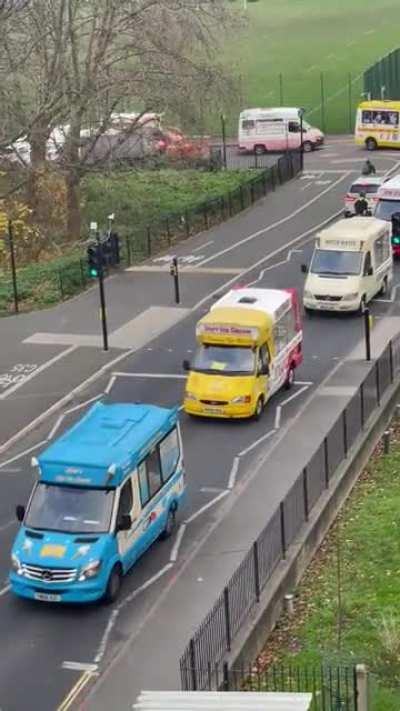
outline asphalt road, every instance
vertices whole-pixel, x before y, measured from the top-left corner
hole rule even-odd
[[[167,653],[176,656],[176,665],[182,650],[168,649],[168,626],[175,622],[157,617],[156,605],[167,583],[172,583],[179,574],[169,560],[176,551],[176,540],[155,544],[125,579],[121,604],[113,609],[99,605],[77,608],[26,603],[11,596],[7,588],[9,552],[16,529],[13,517],[15,503],[25,503],[33,481],[30,459],[48,437],[56,436],[85,410],[85,401],[101,394],[111,385],[106,399],[112,401],[139,400],[168,405],[180,403],[184,381],[180,363],[194,351],[194,325],[210,304],[209,294],[224,293],[230,282],[255,283],[259,286],[303,288],[300,264],[309,258],[314,230],[340,210],[342,196],[366,155],[346,141],[334,141],[323,150],[307,157],[305,174],[227,224],[190,240],[178,249],[182,267],[182,307],[181,320],[130,354],[127,348],[114,349],[107,357],[94,345],[82,345],[78,337],[88,334],[96,335],[96,323],[88,319],[97,294],[91,292],[53,311],[7,322],[8,346],[0,355],[0,369],[7,374],[0,403],[0,434],[3,444],[100,367],[120,356],[121,360],[56,413],[1,453],[0,465],[3,493],[0,499],[0,632],[4,651],[0,668],[0,708],[4,711],[22,711],[33,708],[49,711],[78,708],[81,697],[97,679],[97,686],[88,704],[100,708],[103,678],[106,686],[108,666],[131,636],[137,635],[138,646],[143,619],[154,632],[154,644],[166,644]],[[329,315],[304,320],[304,363],[298,372],[292,399],[285,404],[289,393],[280,393],[272,400],[260,422],[225,422],[193,420],[181,415],[188,484],[187,504],[179,519],[188,522],[178,553],[178,563],[185,560],[204,537],[212,522],[221,516],[220,503],[232,486],[244,477],[261,457],[265,459],[284,427],[290,443],[290,422],[318,385],[363,335],[361,321],[356,316],[338,317]],[[112,303],[111,328],[115,331],[153,305],[172,305],[170,278],[157,257],[149,266],[160,269],[155,273],[142,270],[120,276],[107,285]],[[66,336],[65,344],[21,342],[39,332]],[[37,369],[50,363],[42,372],[21,371],[26,380],[9,381],[16,363],[21,365],[36,364]],[[381,154],[373,160],[381,171],[394,167],[397,154]],[[373,304],[374,317],[381,319],[398,305],[383,301]],[[68,409],[83,404],[82,410],[67,413]],[[73,350],[53,362],[67,347]],[[86,665],[97,664],[93,676]],[[395,282],[400,282],[400,269],[396,267]],[[110,376],[113,371],[120,373],[110,384]],[[154,688],[157,688],[157,669],[154,669]],[[279,477],[279,471],[270,471],[270,477]],[[240,462],[236,472],[234,464],[236,456]],[[121,690],[121,709],[126,701]]]

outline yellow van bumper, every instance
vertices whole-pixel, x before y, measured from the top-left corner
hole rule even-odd
[[[233,404],[235,403],[222,404],[214,405],[203,403],[199,400],[185,399],[183,407],[185,413],[195,416],[199,416],[215,418],[235,419],[238,418],[249,418],[253,416],[255,408],[255,402]]]

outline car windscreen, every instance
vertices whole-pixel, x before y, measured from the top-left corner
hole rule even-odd
[[[362,252],[343,251],[316,249],[313,256],[310,272],[314,274],[340,276],[357,275],[361,272],[362,256]]]
[[[349,192],[353,194],[359,194],[363,192],[367,195],[374,194],[378,192],[379,186],[378,184],[366,184],[366,185],[354,183],[351,187]]]
[[[114,490],[79,488],[81,487],[51,485],[39,482],[35,490],[28,509],[24,523],[28,527],[39,529],[69,533],[104,533],[108,531],[110,526],[114,497]]]
[[[193,363],[192,370],[207,373],[216,373],[225,375],[250,374],[254,372],[255,368],[255,351],[249,347],[202,345],[198,349]]]
[[[392,220],[391,219],[393,214],[400,211],[400,201],[392,200],[379,200],[376,207],[374,215],[376,218],[388,221]]]

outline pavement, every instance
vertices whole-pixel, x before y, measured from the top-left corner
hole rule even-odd
[[[314,232],[340,212],[344,193],[365,159],[365,153],[353,146],[351,139],[335,139],[315,154],[307,155],[304,174],[223,225],[189,239],[177,247],[181,274],[181,305],[174,304],[173,284],[167,268],[171,253],[157,256],[141,267],[111,277],[106,284],[111,351],[101,351],[97,288],[45,312],[10,317],[1,321],[0,382],[0,476],[3,481],[3,495],[0,499],[0,635],[6,652],[0,670],[0,708],[4,711],[23,711],[32,707],[47,711],[76,708],[105,709],[118,698],[118,709],[129,708],[145,682],[158,689],[167,683],[164,666],[171,684],[178,684],[179,657],[202,614],[218,597],[229,567],[235,564],[247,541],[231,514],[240,491],[261,458],[268,470],[267,506],[251,510],[251,531],[262,530],[269,507],[291,487],[290,467],[297,470],[296,447],[287,448],[287,467],[281,471],[272,457],[279,443],[292,436],[299,411],[306,413],[321,382],[346,359],[362,338],[362,325],[358,317],[319,316],[304,322],[304,362],[290,400],[284,392],[273,398],[260,422],[216,422],[181,418],[188,478],[188,501],[180,519],[187,523],[183,538],[153,545],[125,579],[121,602],[111,610],[100,605],[83,608],[62,608],[39,604],[28,604],[10,595],[7,584],[9,551],[17,528],[13,518],[14,504],[26,502],[33,480],[30,458],[80,416],[94,399],[102,396],[109,401],[140,400],[170,405],[180,403],[184,384],[181,362],[195,350],[195,324],[216,297],[235,283],[254,283],[260,286],[303,288],[300,264],[310,258]],[[208,556],[206,538],[213,528],[241,534],[233,547],[219,550],[225,561],[217,574],[218,557]],[[400,313],[395,291],[393,300],[377,300],[372,307],[379,329]],[[303,423],[302,439],[312,447],[320,436],[319,415],[311,408]],[[379,171],[396,170],[400,154],[382,152],[373,157]],[[400,271],[396,266],[395,281],[400,283]],[[199,592],[189,606],[194,588]]]

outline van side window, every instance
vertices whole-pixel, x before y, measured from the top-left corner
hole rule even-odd
[[[363,276],[368,276],[368,272],[369,272],[372,266],[371,259],[371,253],[369,252],[368,251],[365,257],[364,267]]]
[[[150,498],[154,496],[158,492],[162,485],[159,454],[157,447],[152,453],[150,453],[146,459],[146,464],[148,479],[149,486]]]
[[[160,443],[159,447],[160,451],[160,456],[162,476],[163,482],[166,482],[175,473],[180,454],[180,449],[177,428],[175,427]]]
[[[265,365],[269,366],[270,361],[270,357],[269,350],[267,344],[263,344],[265,345],[262,345],[259,351],[259,361],[258,366],[260,370]]]
[[[133,507],[133,497],[131,479],[129,478],[125,483],[121,489],[119,502],[118,513],[117,519],[118,519],[125,514],[129,514]]]
[[[300,132],[300,126],[298,122],[294,121],[289,121],[288,124],[288,128],[289,132],[298,133]]]
[[[375,264],[377,268],[385,261],[389,258],[390,254],[390,250],[389,237],[387,232],[377,239],[374,244],[374,252]]]
[[[142,507],[146,505],[150,498],[149,487],[147,477],[147,471],[145,462],[141,462],[141,463],[138,467],[138,472],[140,495]]]

